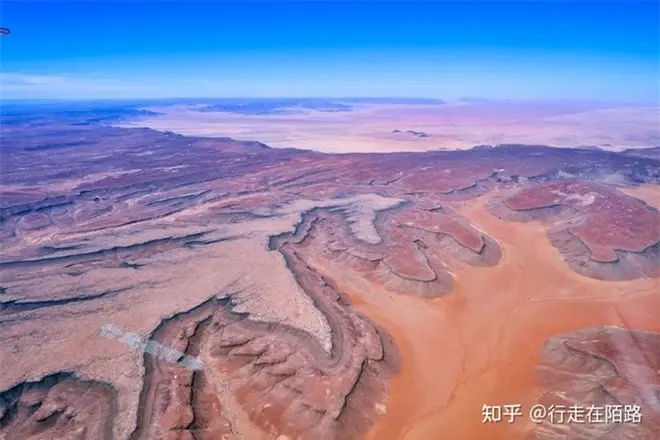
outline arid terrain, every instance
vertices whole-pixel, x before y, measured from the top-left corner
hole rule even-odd
[[[258,140],[272,147],[288,147],[308,149],[330,153],[425,151],[443,149],[469,149],[476,145],[519,144],[538,144],[561,147],[596,147],[608,150],[660,146],[659,112],[656,106],[586,102],[518,102],[475,100],[445,102],[436,100],[380,102],[381,101],[325,102],[284,102],[280,108],[275,101],[258,107],[247,103],[148,106],[149,113],[144,118],[119,124],[128,127],[147,127],[195,136],[226,136],[240,140]]]
[[[299,116],[239,114],[171,106],[159,107],[17,113],[3,115],[0,188],[0,440],[360,440],[587,440],[660,439],[660,157],[657,148],[658,132],[624,122],[600,132],[590,116],[606,109],[589,108],[569,118],[559,110],[536,116],[517,108],[518,118],[542,118],[548,131],[532,125],[513,142],[500,145],[501,116],[483,133],[472,132],[477,120],[456,125],[463,134],[437,146],[442,129],[394,114],[374,128],[355,119],[355,132],[341,131],[352,117],[341,107],[305,109],[311,121],[278,147],[317,148],[331,136],[342,145],[317,151],[268,146],[278,135],[270,124],[256,131],[253,124]],[[534,405],[640,405],[640,423],[533,423],[527,412]],[[483,423],[482,405],[522,404],[523,415],[514,422]],[[363,135],[366,143],[347,154],[334,154]],[[376,131],[392,141],[375,153]],[[154,341],[169,349],[169,357],[152,351]],[[183,363],[184,356],[201,361],[197,369]],[[327,131],[313,135],[320,120]],[[195,114],[182,122],[179,112]],[[122,332],[108,338],[108,327]]]

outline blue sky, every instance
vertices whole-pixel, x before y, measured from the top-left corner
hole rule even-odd
[[[566,99],[658,102],[659,46],[658,2],[610,1],[422,1],[305,2],[249,1],[155,2],[107,1],[3,1],[0,25],[11,28],[13,34],[0,38],[3,98],[131,98],[209,96],[421,96],[449,99],[472,96],[500,99]]]

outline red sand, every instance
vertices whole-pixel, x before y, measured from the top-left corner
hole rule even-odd
[[[660,331],[660,292],[658,279],[645,279],[627,282],[607,282],[590,279],[573,272],[547,240],[544,229],[536,222],[515,225],[496,218],[486,211],[484,205],[489,195],[467,203],[461,212],[477,226],[498,240],[504,251],[503,262],[492,268],[463,268],[456,275],[456,288],[450,296],[432,300],[392,294],[352,276],[332,277],[341,280],[338,287],[348,293],[357,308],[389,331],[394,338],[402,359],[402,371],[392,379],[387,413],[366,438],[371,440],[486,439],[523,439],[534,427],[527,416],[519,418],[516,423],[482,424],[482,404],[521,404],[527,409],[539,399],[541,391],[533,376],[543,342],[552,335],[600,325],[618,325],[630,328]]]

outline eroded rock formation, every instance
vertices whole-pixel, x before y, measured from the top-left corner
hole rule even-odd
[[[205,367],[194,372],[184,366],[158,360],[148,353],[144,355],[146,369],[145,384],[142,392],[138,427],[130,439],[247,439],[272,438],[359,439],[385,410],[387,381],[397,370],[397,354],[387,335],[359,315],[344,302],[330,284],[304,263],[285,240],[277,244],[302,285],[329,319],[333,337],[333,351],[329,353],[310,335],[292,327],[275,323],[256,322],[244,315],[238,315],[230,311],[231,297],[223,300],[212,299],[191,311],[176,316],[160,325],[153,336],[157,341],[203,359]]]
[[[561,416],[558,411],[553,422],[549,417],[538,426],[531,438],[541,440],[566,439],[585,440],[589,439],[618,440],[630,439],[651,440],[660,438],[660,333],[646,332],[614,327],[588,329],[573,333],[554,336],[546,342],[542,355],[542,361],[537,373],[545,392],[539,403],[548,408],[554,405],[565,413]],[[569,420],[570,407],[580,408],[573,412],[573,420]],[[632,407],[638,407],[635,413]]]
[[[659,184],[657,157],[519,145],[414,154],[328,155],[304,151],[270,149],[259,143],[188,137],[148,130],[51,123],[17,125],[3,129],[0,240],[0,346],[2,413],[0,433],[10,440],[63,438],[98,439],[297,439],[342,440],[360,439],[388,413],[388,386],[399,367],[399,351],[388,334],[354,307],[342,290],[339,274],[373,286],[372,294],[397,295],[417,306],[450,299],[461,269],[492,271],[506,262],[506,244],[460,213],[461,202],[488,193],[496,194],[490,210],[516,227],[515,221],[539,220],[550,227],[548,237],[576,273],[603,280],[637,280],[658,275],[658,212],[607,184]],[[597,382],[610,394],[574,394],[575,402],[617,399],[640,383],[656,384],[651,361],[611,353],[607,332],[594,339],[557,339],[552,353],[572,359],[568,349],[583,352],[579,366],[548,358],[545,379],[567,367],[576,378],[583,367],[613,378]],[[98,328],[109,321],[203,361],[203,368],[195,370],[99,337]],[[655,338],[631,333],[644,352],[652,356]],[[637,372],[632,379],[617,368],[597,364],[603,359]],[[536,433],[551,439],[553,430],[542,425]],[[451,310],[469,310],[462,296]],[[489,292],[504,303],[507,292]],[[651,415],[655,404],[649,399],[644,410]]]
[[[548,236],[554,246],[558,248],[571,267],[582,274],[601,279],[620,280],[659,276],[660,272],[659,257],[660,230],[657,209],[601,183],[569,179],[556,182],[546,182],[521,189],[514,194],[492,204],[492,211],[503,218],[519,221],[541,220],[551,225]]]
[[[112,423],[117,410],[116,405],[116,391],[108,384],[76,378],[72,373],[55,373],[35,382],[24,382],[0,394],[0,438],[11,440],[48,440],[58,438],[76,440],[112,440]]]

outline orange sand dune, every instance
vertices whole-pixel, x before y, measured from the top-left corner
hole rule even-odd
[[[630,328],[660,331],[660,309],[659,278],[624,282],[607,282],[590,279],[571,271],[547,240],[544,227],[538,223],[512,223],[498,219],[485,210],[488,195],[468,202],[460,212],[499,242],[503,249],[503,261],[493,268],[462,268],[456,274],[456,289],[447,297],[431,300],[389,293],[355,276],[346,276],[346,268],[327,266],[320,268],[339,282],[338,287],[346,292],[359,310],[388,330],[394,338],[402,359],[402,371],[392,379],[387,413],[368,435],[368,440],[489,439],[523,439],[534,427],[527,416],[521,417],[514,423],[482,424],[481,405],[521,404],[528,409],[539,400],[541,391],[534,379],[534,371],[544,341],[552,335],[600,325],[618,325]]]

